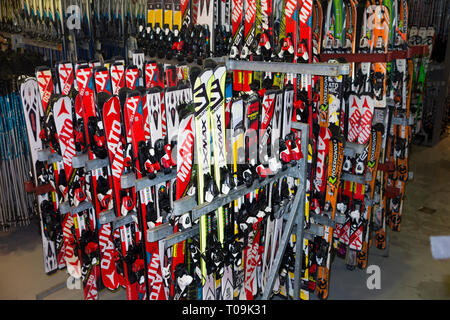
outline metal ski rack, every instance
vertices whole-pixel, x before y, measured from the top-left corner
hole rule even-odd
[[[397,50],[389,51],[386,53],[340,53],[324,54],[320,54],[320,60],[323,61],[329,61],[329,60],[341,58],[348,62],[355,63],[365,62],[378,63],[376,62],[383,63],[394,61],[400,59],[408,59],[416,57],[425,56],[429,54],[427,45],[422,45],[418,46],[409,46],[404,50]]]
[[[213,211],[222,206],[271,182],[284,176],[290,176],[299,180],[298,188],[294,197],[287,206],[282,206],[278,214],[282,213],[285,223],[282,236],[273,266],[270,271],[268,282],[260,299],[266,300],[270,298],[290,236],[295,231],[297,242],[295,255],[294,284],[294,299],[300,300],[300,284],[303,255],[303,249],[300,243],[304,237],[311,239],[316,235],[323,235],[323,224],[329,224],[344,223],[345,216],[337,215],[333,221],[319,216],[315,217],[318,224],[311,223],[305,228],[304,224],[306,192],[306,164],[307,160],[309,128],[308,124],[293,122],[292,128],[301,131],[301,149],[303,156],[293,167],[272,177],[259,182],[254,182],[250,188],[240,186],[226,195],[217,196],[211,203],[197,205],[194,197],[189,196],[174,202],[172,215],[179,216],[190,211],[192,220],[196,220],[203,215]],[[331,76],[348,75],[350,70],[350,63],[326,63],[304,64],[234,60],[225,58],[225,64],[228,70],[240,70],[274,72]],[[167,223],[147,231],[147,242],[163,241],[164,247],[168,247],[199,234],[199,226],[195,225],[181,232],[173,233],[173,227]]]
[[[225,60],[225,64],[228,70],[262,71],[263,72],[276,72],[292,74],[306,74],[324,76],[331,76],[348,75],[350,72],[350,63],[318,63],[308,64],[298,63],[276,62],[252,61],[235,60],[226,58]]]
[[[36,186],[33,181],[29,180],[24,182],[25,191],[28,193],[34,193],[37,195],[42,195],[50,192],[54,190],[54,188],[51,184],[50,182],[46,184],[42,185],[38,185]],[[47,149],[42,149],[38,151],[38,160],[43,162],[47,162],[52,164],[54,163],[62,160],[62,158],[59,154],[55,153],[52,153],[50,149],[46,148]]]
[[[222,195],[215,198],[212,202],[205,204],[197,205],[195,199],[189,196],[174,202],[174,209],[173,214],[178,216],[188,212],[192,213],[192,220],[196,220],[203,215],[213,211],[227,203],[229,203],[259,188],[285,176],[289,176],[299,179],[298,188],[293,200],[282,208],[282,212],[287,213],[287,220],[283,229],[284,230],[279,247],[269,278],[268,284],[262,298],[267,300],[270,296],[275,282],[275,278],[279,271],[284,253],[290,237],[294,230],[294,226],[298,226],[295,231],[297,239],[303,239],[303,231],[306,189],[306,161],[309,129],[307,124],[293,122],[292,127],[301,131],[301,146],[303,158],[298,161],[291,167],[274,175],[273,177],[267,178],[262,181],[255,181],[251,187],[241,186],[232,191],[227,195]],[[164,247],[169,247],[199,234],[199,225],[197,224],[181,232],[173,233],[173,226],[167,223],[151,229],[147,233],[147,242],[163,241]],[[302,245],[297,245],[295,267],[295,299],[299,299],[302,258]]]
[[[151,179],[148,177],[144,177],[136,180],[135,173],[130,173],[122,176],[121,181],[121,187],[125,189],[126,188],[130,188],[134,186],[137,193],[145,188],[155,186],[162,183],[169,181],[176,178],[176,171],[174,168],[170,173],[158,172],[155,177]]]

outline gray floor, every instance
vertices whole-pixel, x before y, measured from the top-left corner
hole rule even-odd
[[[347,271],[343,260],[336,258],[332,267],[329,299],[450,299],[450,260],[434,260],[431,255],[429,237],[433,235],[450,235],[450,209],[448,205],[448,198],[450,194],[450,138],[446,138],[433,148],[413,147],[410,158],[410,170],[414,172],[414,180],[407,184],[407,196],[403,210],[402,231],[398,233],[389,232],[390,244],[387,258],[385,252],[374,250],[370,251],[369,265],[379,266],[381,277],[381,289],[368,289],[367,281],[370,276],[366,271],[359,270]],[[36,224],[26,228],[6,233],[0,233],[0,299],[34,299],[43,292],[66,281],[67,276],[64,270],[49,276],[44,274],[42,259],[42,250],[39,233]],[[47,299],[82,299],[82,291],[63,288],[44,298]],[[125,299],[124,289],[114,293],[105,290],[100,293],[100,299]],[[429,215],[418,210],[423,206],[437,210]]]

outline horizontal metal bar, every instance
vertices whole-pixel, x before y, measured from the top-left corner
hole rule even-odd
[[[147,231],[147,240],[150,242],[161,241],[165,241],[166,248],[172,246],[177,243],[181,242],[198,234],[199,232],[198,223],[192,227],[181,232],[173,233],[173,228],[170,224],[166,223],[155,228]],[[285,216],[286,211],[290,209],[292,205],[292,200],[287,202],[287,204],[284,204],[278,209],[276,214],[281,218],[282,214],[285,219],[289,219],[290,214]],[[245,194],[252,192],[243,186],[239,186],[245,188]],[[300,187],[298,192],[304,192],[302,187]],[[212,212],[214,210],[208,210],[206,213]],[[216,218],[213,218],[213,225],[215,222]],[[193,214],[192,220],[195,221]]]
[[[117,217],[113,222],[112,220],[113,225],[113,229],[116,229],[128,224],[132,223],[134,221],[134,217],[136,217],[136,212],[132,211],[134,212],[129,213],[125,216]]]
[[[97,158],[98,159],[94,159],[88,160],[85,164],[85,166],[87,171],[91,171],[105,167],[107,167],[109,164],[109,159],[107,158],[103,159]]]
[[[184,212],[192,211],[192,220],[195,221],[203,215],[213,211],[227,204],[232,202],[237,199],[242,197],[252,191],[244,185],[241,185],[226,195],[222,194],[214,198],[213,202],[208,203],[204,203]]]
[[[232,70],[260,71],[265,72],[275,72],[295,74],[305,74],[329,76],[349,75],[350,70],[350,64],[348,63],[340,64],[342,63],[320,63],[308,64],[298,63],[276,62],[254,61],[247,61],[227,59],[226,64],[227,69]]]
[[[67,201],[65,202],[64,202],[59,205],[59,209],[60,213],[61,214],[63,215],[71,212],[71,207],[69,202]]]
[[[314,237],[317,236],[322,237],[324,234],[324,229],[322,225],[311,223],[309,226],[309,228],[305,229],[305,238],[309,239],[310,240],[314,240]],[[306,236],[307,235],[309,236]]]
[[[197,205],[197,200],[196,202],[195,196],[186,196],[179,200],[174,201],[173,206],[172,214],[175,216],[180,216],[189,211]]]
[[[308,128],[308,124],[306,123],[296,122],[298,121],[292,121],[291,123],[291,127],[292,129],[301,130],[302,132],[306,132],[307,128]]]
[[[344,224],[346,220],[346,215],[344,214],[340,214],[336,213],[335,216],[334,221],[338,224]]]
[[[176,172],[174,169],[171,173],[167,174],[165,174],[162,172],[157,173],[156,177],[152,179],[151,179],[147,177],[142,178],[135,181],[135,189],[137,193],[145,188],[154,186],[171,180],[176,178]]]
[[[364,151],[364,146],[365,145],[352,142],[346,142],[345,144],[344,155],[349,155],[351,154],[346,154],[347,151],[347,153],[352,151],[357,154],[362,154]]]
[[[89,157],[87,153],[85,153],[73,157],[72,160],[72,165],[74,169],[77,169],[84,168]]]
[[[126,174],[121,177],[121,187],[122,189],[126,189],[134,187],[136,183],[136,178],[134,173],[130,173]]]
[[[85,200],[77,206],[73,207],[71,207],[70,211],[72,214],[76,214],[85,210],[87,210],[93,208],[93,207],[92,203],[88,200]]]
[[[59,162],[63,160],[62,156],[57,153],[51,153],[48,158],[48,163],[54,163]]]
[[[389,107],[395,107],[395,103],[394,99],[390,98],[386,98],[386,106]]]
[[[197,206],[197,204],[194,197],[190,196],[174,202],[172,213],[176,216],[179,216],[187,212],[192,211],[192,219],[195,220],[201,216],[217,209],[228,203],[230,203],[249,193],[266,185],[285,176],[292,176],[299,169],[295,166],[283,171],[281,171],[272,177],[267,178],[260,182],[258,181],[254,182],[252,186],[248,189],[245,185],[239,186],[226,195],[222,194],[218,196],[210,203],[206,203]]]
[[[408,59],[417,56],[428,56],[428,50],[427,46],[412,46],[404,50],[397,50],[389,51],[385,53],[352,53],[320,54],[320,61],[327,61],[331,59],[336,59],[340,58],[344,59],[349,62],[356,63],[362,63],[366,62],[375,63],[385,63],[401,59]]]
[[[359,175],[347,173],[343,173],[341,177],[342,182],[343,181],[348,181],[363,184],[365,184],[366,180],[364,175]]]
[[[289,171],[290,169],[289,177],[291,177],[297,179],[303,179],[302,172],[301,168],[297,165],[299,164],[295,164],[295,165],[288,169]]]
[[[196,221],[195,220],[199,218],[203,215],[213,211],[224,205],[240,198],[251,192],[271,183],[272,182],[280,179],[285,176],[290,176],[293,171],[297,170],[297,167],[293,167],[283,171],[281,171],[271,178],[267,178],[260,182],[258,181],[254,182],[252,186],[248,188],[244,185],[238,187],[227,195],[220,195],[214,199],[214,201],[210,203],[205,203],[196,207],[191,210],[187,210],[184,212],[192,211],[192,220]]]
[[[58,41],[48,41],[38,40],[30,38],[25,37],[20,34],[14,34],[5,32],[1,32],[0,35],[6,38],[9,38],[14,44],[16,48],[21,47],[25,45],[44,48],[58,51],[62,51],[62,42]]]
[[[111,210],[104,211],[99,214],[99,221],[101,225],[113,222],[116,218],[116,217],[115,213],[113,209],[109,209]]]
[[[392,123],[393,125],[397,125],[406,126],[414,124],[414,118],[415,117],[411,116],[408,118],[407,118],[403,116],[399,116],[397,117],[393,117],[392,119]]]
[[[323,226],[327,226],[333,228],[333,229],[336,228],[336,221],[333,220],[328,217],[329,216],[315,214],[311,214],[310,217],[311,218],[315,221],[314,222]]]
[[[161,241],[163,241],[165,249],[183,241],[193,237],[199,234],[199,224],[196,224],[192,226],[192,227],[180,232],[175,233],[170,235]]]
[[[38,151],[37,154],[38,160],[42,162],[44,162],[48,161],[48,159],[51,153],[50,149],[46,148],[48,149],[43,149]]]
[[[169,223],[165,223],[151,229],[147,230],[147,241],[151,243],[152,242],[156,242],[161,240],[173,234],[173,226]]]
[[[212,57],[207,59],[206,58],[204,62],[206,62],[206,60],[211,60],[215,62],[217,64],[225,64],[227,59],[228,59],[227,56],[224,56],[220,57]]]

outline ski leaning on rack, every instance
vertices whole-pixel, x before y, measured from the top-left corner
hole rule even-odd
[[[30,144],[31,156],[34,172],[32,173],[35,186],[42,186],[48,184],[48,181],[45,163],[39,160],[39,151],[41,151],[43,146],[40,136],[41,126],[40,118],[41,114],[41,104],[38,84],[35,78],[27,78],[20,84],[20,91],[27,128],[28,137]],[[42,204],[49,201],[49,191],[37,195],[37,209],[39,213],[44,257],[44,271],[48,274],[57,270],[55,244],[51,239],[46,231],[45,224],[46,220],[41,208]]]

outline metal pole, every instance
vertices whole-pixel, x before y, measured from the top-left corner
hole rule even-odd
[[[300,300],[301,278],[303,255],[303,235],[305,214],[306,196],[306,164],[308,155],[309,131],[309,126],[305,124],[301,130],[301,141],[302,151],[304,159],[299,164],[299,169],[301,176],[300,181],[300,185],[304,191],[300,200],[300,203],[296,213],[297,217],[296,242],[296,256],[295,260],[294,281],[294,300]]]
[[[269,275],[268,281],[262,296],[262,300],[268,300],[273,289],[275,281],[275,277],[278,276],[283,256],[290,237],[292,233],[292,230],[297,219],[298,212],[299,210],[300,200],[305,197],[305,190],[303,185],[300,185],[295,196],[293,204],[291,208],[293,209],[291,212],[284,228],[283,234],[275,257],[274,262]]]

